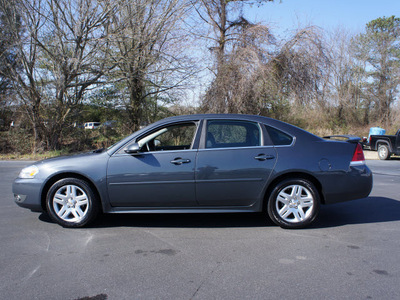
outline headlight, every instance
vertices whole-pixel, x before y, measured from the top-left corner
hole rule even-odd
[[[21,178],[27,179],[28,178],[34,178],[39,172],[39,170],[37,166],[33,165],[31,166],[29,166],[21,170],[21,171],[18,177]]]

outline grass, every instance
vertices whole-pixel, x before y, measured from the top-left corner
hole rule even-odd
[[[67,151],[63,150],[57,150],[55,151],[48,151],[43,153],[39,153],[23,154],[18,153],[0,154],[0,160],[32,160],[36,161],[45,159],[59,156],[63,155],[67,155],[72,154]]]

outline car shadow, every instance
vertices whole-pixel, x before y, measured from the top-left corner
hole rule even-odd
[[[380,223],[396,221],[400,221],[400,201],[394,199],[383,197],[369,197],[363,199],[323,206],[321,208],[320,214],[318,218],[309,228],[321,228],[342,226],[344,225],[359,224]]]
[[[240,213],[216,214],[211,214],[105,214],[92,225],[95,227],[153,227],[176,228],[222,228],[249,227],[273,226],[273,222],[260,213]]]
[[[159,227],[168,228],[222,228],[255,227],[275,227],[274,223],[262,213],[230,213],[226,214],[103,214],[92,224],[87,228],[109,228],[122,227],[155,228]],[[318,218],[307,229],[327,228],[355,224],[382,223],[396,221],[400,221],[400,201],[383,197],[369,197],[367,198],[353,201],[321,206],[321,210]],[[53,222],[46,213],[42,213],[38,218],[44,222]]]
[[[103,228],[126,227],[135,227],[142,228],[149,227],[180,228],[211,228],[248,227],[273,226],[273,222],[267,218],[261,213],[215,213],[209,214],[205,213],[199,214],[151,214],[147,213],[143,214],[133,214],[126,213],[122,214],[103,214],[97,218],[98,219],[86,228]],[[39,218],[42,222],[51,223],[55,222],[45,213],[41,213]]]

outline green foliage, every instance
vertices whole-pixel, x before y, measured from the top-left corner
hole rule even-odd
[[[395,37],[395,38],[400,35],[400,18],[396,18],[395,16],[390,16],[392,17],[380,17],[376,19],[371,21],[366,25],[367,33],[372,33],[372,34],[377,36],[378,40],[382,38],[382,33],[388,34],[387,38],[390,38]]]
[[[378,18],[369,22],[366,26],[366,32],[357,36],[353,41],[353,45],[357,59],[365,64],[364,71],[367,75],[367,79],[363,84],[365,93],[367,97],[368,109],[372,109],[372,121],[381,121],[390,127],[391,116],[390,112],[398,91],[398,86],[400,82],[400,18],[396,18],[395,16]]]

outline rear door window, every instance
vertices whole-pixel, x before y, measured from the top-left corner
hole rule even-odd
[[[261,145],[261,136],[259,124],[245,121],[221,120],[212,120],[207,122],[206,142],[205,147],[208,148],[219,148],[242,147],[252,147]]]

